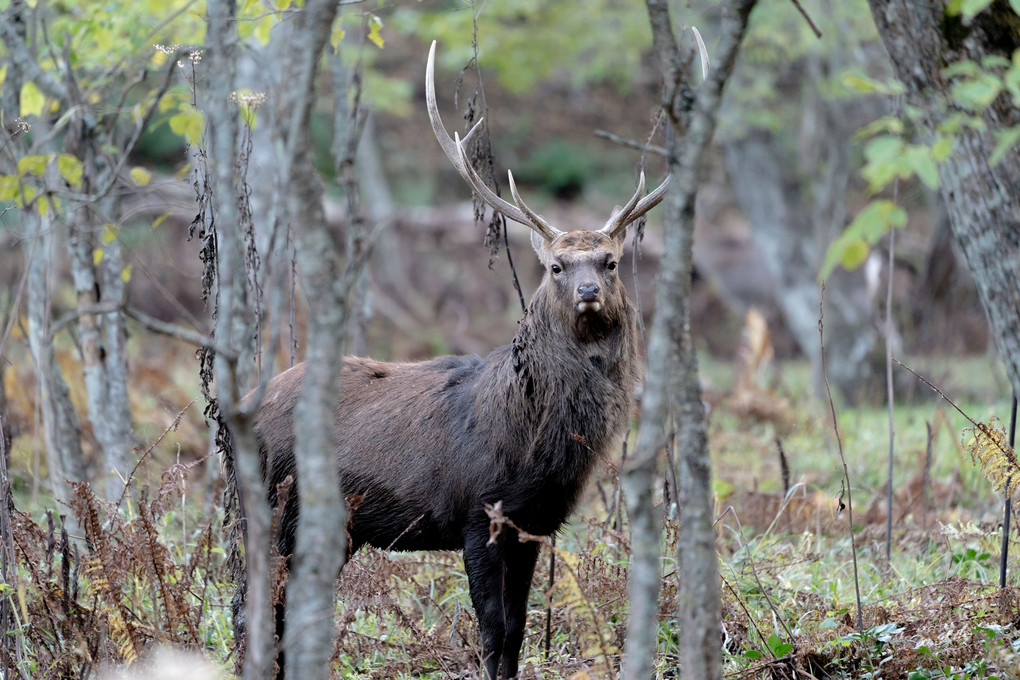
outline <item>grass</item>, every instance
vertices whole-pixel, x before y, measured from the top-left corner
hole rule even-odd
[[[839,410],[839,421],[853,486],[864,630],[857,630],[851,553],[845,514],[837,512],[842,476],[826,406],[809,394],[810,375],[802,363],[779,366],[759,384],[760,394],[740,402],[729,365],[707,360],[705,374],[717,397],[711,411],[710,437],[719,503],[719,545],[724,617],[721,637],[727,678],[1017,678],[1020,575],[1012,569],[1006,590],[997,588],[1001,501],[962,450],[959,434],[968,422],[940,401],[928,399],[896,407],[895,524],[891,560],[884,560],[887,412],[883,406]],[[44,514],[20,515],[15,529],[20,578],[0,588],[2,600],[12,607],[17,635],[5,637],[7,653],[34,677],[84,677],[99,664],[132,660],[163,642],[197,649],[223,669],[234,668],[229,579],[221,518],[207,515],[206,474],[168,466],[202,429],[188,426],[167,435],[136,484],[148,486],[148,499],[113,510],[79,489],[75,509],[90,541],[63,552],[58,522],[49,530]],[[369,550],[355,556],[338,583],[336,678],[426,678],[475,677],[477,634],[461,560],[457,553],[391,553]],[[544,548],[533,587],[522,665],[522,678],[596,678],[614,675],[625,643],[627,535],[605,527],[614,480],[609,470],[601,482],[605,495],[591,488],[581,510],[558,539],[556,580],[548,593],[548,551]],[[947,363],[940,386],[977,420],[1008,415],[1002,384],[992,377],[990,362],[982,359]],[[671,520],[664,535],[657,671],[662,678],[676,678],[679,640],[676,626],[678,525]],[[926,422],[934,431],[928,505],[917,497],[928,441]],[[784,494],[777,436],[787,457],[791,492]],[[180,395],[159,406],[168,422],[182,405]],[[550,647],[545,649],[546,605],[552,602]],[[765,400],[770,410],[755,407],[755,399]]]

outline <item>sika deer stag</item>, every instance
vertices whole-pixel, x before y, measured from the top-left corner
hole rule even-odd
[[[484,673],[487,680],[515,677],[524,633],[528,597],[539,544],[519,541],[515,529],[506,529],[492,542],[485,506],[501,502],[504,515],[530,534],[551,535],[565,522],[598,460],[609,456],[628,429],[640,370],[636,336],[636,314],[617,275],[627,226],[662,200],[666,182],[645,197],[643,174],[633,197],[600,229],[559,231],[522,202],[510,173],[509,184],[515,204],[504,201],[485,185],[466,160],[465,143],[478,131],[481,120],[463,139],[449,137],[440,118],[434,93],[434,42],[426,69],[427,106],[433,129],[449,160],[478,195],[497,212],[532,229],[531,242],[546,271],[512,342],[485,356],[447,356],[417,363],[388,363],[365,358],[346,358],[338,382],[340,402],[335,423],[339,476],[344,495],[360,497],[348,528],[351,552],[366,544],[397,550],[462,550],[481,638]],[[271,380],[255,424],[271,490],[289,475],[295,475],[292,416],[307,366],[301,363]],[[297,478],[284,511],[278,550],[288,559],[293,552],[301,483]],[[282,607],[276,624],[282,640]]]

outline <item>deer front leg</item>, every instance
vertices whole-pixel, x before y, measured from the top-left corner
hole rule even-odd
[[[479,626],[483,653],[484,680],[497,680],[499,663],[503,653],[506,634],[503,606],[503,540],[495,545],[487,545],[489,537],[487,524],[481,528],[469,529],[465,537],[464,556],[465,568],[468,578],[470,595]]]
[[[502,655],[502,669],[504,678],[512,678],[517,675],[520,652],[524,635],[526,621],[528,600],[532,579],[540,548],[540,544],[534,541],[520,542],[514,532],[504,537],[503,556],[505,568],[503,587],[504,617],[506,633]]]

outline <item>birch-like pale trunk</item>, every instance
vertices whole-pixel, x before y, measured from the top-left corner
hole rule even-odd
[[[88,415],[94,435],[101,449],[103,464],[101,482],[107,499],[115,501],[121,496],[124,480],[131,470],[130,455],[134,445],[128,389],[128,366],[125,327],[123,313],[119,311],[104,314],[82,313],[77,321],[84,382],[88,404]],[[103,230],[91,222],[89,208],[83,205],[73,215],[67,244],[79,311],[103,302],[124,303],[125,287],[120,275],[123,268],[123,257],[118,237],[104,245],[99,277],[93,253],[97,243],[89,236]]]
[[[731,72],[755,0],[738,0],[725,8],[722,33],[709,77],[696,89],[693,109],[685,109],[685,82],[693,59],[681,54],[672,26],[667,0],[646,0],[654,43],[663,79],[663,107],[667,117],[667,164],[672,180],[664,201],[664,252],[656,283],[655,310],[649,336],[645,387],[642,400],[642,425],[636,450],[622,474],[632,528],[628,626],[623,676],[626,680],[645,680],[651,676],[657,648],[660,520],[654,515],[652,492],[658,452],[667,441],[667,430],[675,428],[681,513],[678,563],[680,574],[680,630],[681,670],[684,677],[712,680],[721,678],[721,604],[708,441],[696,356],[690,329],[690,303],[695,203],[707,149],[713,134],[722,91]]]
[[[345,510],[339,484],[334,424],[339,395],[338,379],[344,344],[347,279],[344,272],[342,246],[324,220],[322,205],[322,188],[315,171],[309,121],[317,68],[337,12],[336,0],[310,0],[292,21],[288,59],[280,71],[287,77],[288,89],[278,104],[287,114],[280,121],[284,136],[284,154],[278,175],[286,202],[284,211],[294,235],[299,277],[308,306],[307,370],[294,414],[295,450],[300,513],[287,588],[287,625],[283,640],[288,677],[328,680],[335,638],[335,584],[346,554]]]
[[[207,78],[197,84],[206,117],[207,175],[211,195],[208,216],[216,232],[217,258],[217,311],[215,335],[219,348],[214,361],[217,404],[223,423],[229,430],[230,450],[241,506],[244,511],[245,568],[246,572],[244,679],[263,680],[273,677],[274,651],[270,512],[261,472],[251,409],[242,407],[241,398],[251,381],[252,366],[251,357],[254,332],[253,318],[248,304],[244,230],[237,205],[236,168],[238,148],[238,110],[229,100],[235,88],[237,33],[236,4],[234,0],[210,0],[207,4]]]
[[[1014,393],[1020,393],[1020,155],[1015,144],[996,165],[990,161],[997,143],[996,133],[1020,125],[1020,109],[1013,104],[1009,91],[1003,91],[980,116],[984,124],[980,129],[964,124],[952,137],[952,153],[938,165],[939,187],[955,236],[971,272],[991,328],[1000,359],[1004,362]],[[922,134],[932,143],[939,125],[961,111],[953,101],[950,81],[942,73],[947,66],[966,59],[979,64],[992,55],[1009,60],[1020,46],[1020,19],[1007,2],[996,2],[965,24],[961,16],[948,16],[945,0],[869,0],[871,11],[898,78],[905,85],[907,103],[921,111]]]
[[[51,266],[54,255],[55,224],[52,219],[44,219],[35,211],[23,213],[23,222],[28,232],[26,243],[26,259],[28,263],[26,289],[26,304],[29,347],[37,368],[37,394],[45,447],[50,489],[63,514],[66,510],[70,490],[66,481],[83,481],[85,477],[80,428],[70,397],[70,393],[57,362],[50,335],[50,286]]]

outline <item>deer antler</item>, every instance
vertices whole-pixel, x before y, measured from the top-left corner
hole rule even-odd
[[[553,227],[541,216],[527,206],[519,196],[512,173],[507,171],[511,193],[516,205],[504,200],[488,187],[472,166],[466,154],[466,145],[480,128],[484,119],[479,119],[462,140],[456,132],[452,139],[441,120],[436,99],[434,79],[434,68],[436,41],[432,41],[429,53],[426,71],[426,98],[428,114],[435,135],[447,157],[462,177],[482,200],[497,212],[512,220],[529,227],[549,241],[565,233]],[[643,198],[644,186],[644,174],[642,170],[637,190],[625,206],[608,221],[600,231],[614,238],[628,225],[659,203],[664,197],[669,181],[668,177],[660,186]]]
[[[511,204],[494,193],[478,175],[467,158],[464,146],[478,130],[484,119],[479,119],[463,139],[451,138],[441,120],[436,99],[434,81],[434,64],[436,44],[434,40],[429,51],[426,73],[426,98],[429,117],[436,137],[449,160],[481,199],[496,211],[508,218],[529,227],[550,241],[563,233],[553,227],[543,218],[525,205],[516,193],[511,173],[510,178],[511,192],[517,205]]]
[[[669,176],[652,192],[642,198],[645,182],[644,172],[642,171],[639,177],[639,182],[636,192],[624,207],[612,217],[600,231],[614,238],[631,223],[662,201],[669,183]]]

